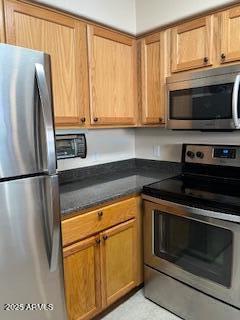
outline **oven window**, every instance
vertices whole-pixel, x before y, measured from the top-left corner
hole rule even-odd
[[[185,120],[205,120],[224,119],[228,119],[232,118],[232,97],[233,83],[229,83],[227,84],[215,85],[196,88],[187,89],[172,91],[170,93],[170,119]],[[240,105],[239,107],[238,107],[240,112]]]
[[[182,217],[155,211],[154,216],[154,254],[159,257],[169,261],[189,272],[193,274],[210,280],[226,287],[230,287],[231,281],[232,257],[233,243],[233,233],[229,230],[214,226],[209,224],[198,222]]]

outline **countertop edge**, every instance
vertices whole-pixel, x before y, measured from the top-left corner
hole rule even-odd
[[[102,208],[104,206],[110,205],[118,202],[121,201],[138,196],[140,196],[142,192],[142,189],[138,191],[130,191],[121,195],[118,195],[104,199],[100,201],[97,201],[86,206],[67,210],[60,211],[61,221],[65,221],[66,220],[77,216],[83,214]]]

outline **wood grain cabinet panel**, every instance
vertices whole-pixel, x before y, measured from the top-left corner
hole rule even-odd
[[[90,239],[84,240],[66,248],[64,248],[64,272],[65,282],[66,300],[69,320],[86,320],[91,318],[101,310],[101,302],[100,261],[99,237],[91,237]]]
[[[123,211],[125,210],[129,211],[129,206],[123,206],[124,202],[132,200],[134,204],[134,211],[131,219],[123,214],[119,220],[117,217],[120,213],[118,203],[115,204],[115,219],[107,219],[109,224],[104,224],[106,229],[100,233],[95,221],[88,221],[92,226],[91,233],[96,234],[85,239],[64,247],[64,263],[66,294],[69,320],[87,320],[99,313],[135,287],[139,286],[143,281],[143,252],[142,229],[142,202],[140,197],[136,197],[119,203]],[[106,212],[105,209],[114,210],[114,205],[102,208],[100,212]],[[70,229],[63,228],[63,239],[66,239],[65,234],[70,232]],[[128,221],[122,219],[124,216]],[[78,238],[82,237],[80,232]],[[72,231],[76,234],[76,229]],[[72,228],[75,225],[71,223]],[[67,222],[68,219],[63,222]]]
[[[137,262],[136,258],[137,254],[136,235],[136,221],[134,219],[127,222],[123,223],[104,232],[100,236],[102,240],[101,249],[101,265],[103,289],[102,298],[103,306],[109,306],[118,299],[136,286],[136,278]]]
[[[221,45],[221,52],[219,52],[219,58],[221,63],[233,62],[239,60],[240,60],[240,31],[239,33],[240,27],[240,5],[229,10],[224,11],[221,16],[221,30],[219,36],[220,41]]]
[[[1,43],[5,42],[5,32],[4,17],[4,13],[3,0],[0,0],[0,43],[3,42]]]
[[[172,52],[171,71],[175,72],[210,66],[212,65],[212,56],[213,34],[213,16],[206,16],[177,26],[172,29],[172,45],[171,50]]]
[[[88,41],[89,63],[90,98],[90,109],[91,125],[132,125],[136,123],[136,55],[135,40],[129,37],[97,27],[92,26],[88,26]]]
[[[6,33],[6,39],[8,43],[33,49],[44,51],[51,55],[51,65],[52,77],[53,95],[55,119],[57,125],[75,125],[80,126],[82,123],[80,119],[87,117],[88,99],[87,57],[86,30],[86,24],[61,14],[16,1],[5,0],[5,7]]]
[[[160,124],[164,123],[165,118],[164,111],[164,105],[163,94],[161,79],[162,66],[161,63],[161,49],[160,34],[158,33],[147,37],[141,40],[141,100],[142,122],[144,124]]]
[[[63,242],[64,246],[68,245],[104,230],[108,228],[135,217],[139,212],[139,197],[134,198],[136,197],[121,201],[83,214],[67,219],[62,222]]]

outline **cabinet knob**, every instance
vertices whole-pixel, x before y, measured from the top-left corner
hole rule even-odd
[[[160,116],[159,118],[159,123],[162,123],[162,119],[163,120]]]
[[[226,56],[223,52],[221,55],[221,59],[224,60],[226,59]]]
[[[108,238],[108,236],[106,235],[105,236],[104,234],[103,239],[105,242]]]
[[[101,219],[103,215],[103,212],[101,211],[98,212],[98,217]]]
[[[204,63],[208,63],[209,60],[208,57],[204,57]]]
[[[96,240],[96,244],[100,244],[101,241],[98,237]]]
[[[80,121],[83,123],[87,122],[86,121],[86,119],[87,118],[84,117],[80,118]]]
[[[93,120],[95,121],[93,122],[97,122],[98,120],[98,118],[96,116]]]

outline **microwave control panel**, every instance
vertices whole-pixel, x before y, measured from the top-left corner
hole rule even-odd
[[[76,135],[57,135],[56,138],[56,147],[57,159],[62,159],[78,157],[82,158],[86,158],[87,154],[87,145],[86,138],[85,134],[78,134]]]

